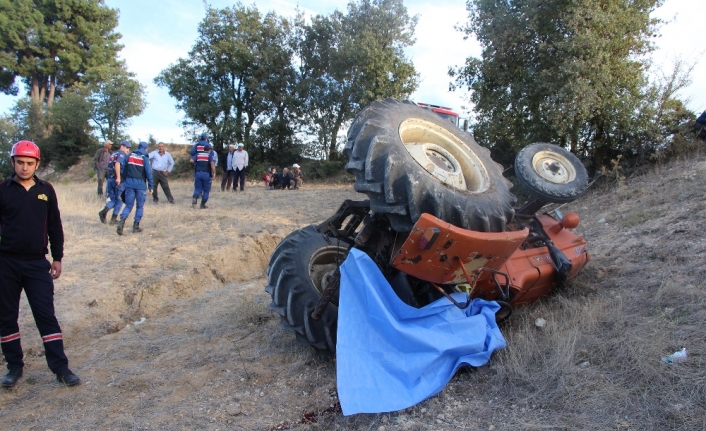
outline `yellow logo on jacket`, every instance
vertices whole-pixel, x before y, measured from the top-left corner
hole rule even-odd
[[[39,196],[38,194],[38,199],[43,200],[48,202],[48,197],[44,194],[40,194]]]

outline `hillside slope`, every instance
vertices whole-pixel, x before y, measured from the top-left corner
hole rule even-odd
[[[175,182],[176,205],[147,205],[142,234],[117,237],[113,228],[99,223],[96,213],[101,207],[90,184],[57,185],[67,238],[64,272],[56,287],[56,304],[72,369],[84,379],[81,387],[65,388],[54,381],[42,357],[41,344],[27,306],[23,301],[21,325],[28,366],[17,388],[0,392],[0,419],[7,429],[220,429],[357,429],[362,430],[515,429],[702,429],[706,423],[705,363],[706,325],[706,243],[700,230],[706,220],[706,159],[700,157],[659,167],[627,182],[592,189],[585,197],[561,209],[578,211],[583,221],[576,231],[587,238],[592,261],[575,282],[538,304],[518,311],[503,329],[509,347],[493,356],[488,366],[458,374],[442,393],[404,412],[342,417],[335,396],[335,364],[294,343],[294,336],[278,328],[278,319],[269,309],[263,274],[269,254],[281,238],[293,229],[327,218],[345,198],[360,198],[349,188],[311,187],[296,191],[267,191],[258,185],[241,194],[214,192],[208,211],[190,209],[190,184]],[[665,364],[660,358],[686,346],[690,354],[686,363]],[[539,316],[548,322],[542,329],[533,324]]]

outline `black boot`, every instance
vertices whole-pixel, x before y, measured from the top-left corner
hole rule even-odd
[[[196,208],[197,202],[198,202],[197,198],[193,197],[195,198],[192,198],[192,208]]]
[[[123,231],[126,219],[125,218],[121,218],[117,225],[117,234],[119,235],[123,235]]]
[[[7,388],[15,386],[15,385],[23,373],[23,368],[15,368],[13,369],[9,369],[8,373],[2,378],[2,384],[1,382],[2,387],[6,387]]]
[[[205,205],[205,202],[202,202],[200,206],[200,209],[207,209],[208,207],[209,206]]]
[[[118,223],[117,214],[112,214],[109,224],[112,225],[116,225]]]
[[[104,208],[103,210],[99,211],[98,215],[101,222],[101,223],[105,224],[106,222],[106,217],[108,210],[108,208]]]
[[[132,233],[139,233],[143,231],[143,229],[139,227],[139,222],[135,221],[133,225]]]
[[[67,369],[67,370],[56,375],[59,382],[63,383],[67,386],[72,386],[76,385],[80,382],[80,378],[73,373],[72,371]]]

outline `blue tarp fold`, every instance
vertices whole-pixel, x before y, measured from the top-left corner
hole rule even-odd
[[[412,406],[441,391],[459,367],[464,365],[479,366],[486,364],[494,350],[505,347],[506,342],[495,322],[495,313],[499,308],[497,303],[477,299],[465,310],[460,310],[445,297],[419,310],[402,302],[372,260],[363,252],[353,248],[341,268],[341,276],[337,344],[337,384],[339,397],[344,416],[359,413],[375,413],[399,410]],[[465,294],[454,294],[454,299],[463,304],[467,299]]]

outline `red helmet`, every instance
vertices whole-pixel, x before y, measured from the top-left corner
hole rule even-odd
[[[32,157],[40,161],[40,151],[38,146],[31,141],[23,140],[14,144],[12,147],[10,157],[19,156]]]

